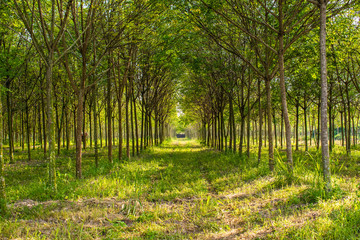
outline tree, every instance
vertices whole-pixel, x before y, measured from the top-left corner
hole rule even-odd
[[[48,164],[49,184],[53,190],[56,190],[56,176],[55,163],[56,159],[55,148],[55,133],[53,107],[52,94],[53,72],[53,67],[60,59],[62,55],[60,55],[56,60],[55,52],[62,37],[65,31],[72,1],[71,0],[66,4],[61,0],[57,2],[53,0],[50,1],[50,15],[44,15],[44,11],[49,10],[44,8],[44,3],[40,0],[28,0],[19,2],[15,0],[13,8],[25,27],[32,40],[32,43],[46,66],[46,81],[47,105],[46,109],[47,115],[47,138],[49,147],[48,156],[47,154]],[[38,29],[40,30],[40,34],[38,34]],[[28,6],[32,6],[30,10]],[[63,51],[66,52],[67,48]]]

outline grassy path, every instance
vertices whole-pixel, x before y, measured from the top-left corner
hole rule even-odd
[[[248,161],[243,160],[236,154],[226,154],[215,152],[203,147],[195,141],[180,140],[171,142],[147,151],[141,156],[109,167],[104,158],[99,169],[94,169],[91,151],[84,154],[84,179],[77,181],[73,179],[71,162],[67,158],[59,159],[58,170],[59,192],[50,198],[43,181],[37,176],[45,170],[41,163],[25,166],[7,168],[8,177],[20,172],[24,175],[15,180],[10,178],[8,184],[11,214],[0,221],[0,235],[2,239],[137,239],[307,239],[346,239],[359,237],[360,215],[359,204],[356,199],[358,179],[346,180],[338,179],[339,193],[326,201],[319,199],[315,188],[310,188],[311,182],[307,177],[299,179],[293,184],[287,184],[283,177],[268,172],[266,161],[257,166],[255,157]]]

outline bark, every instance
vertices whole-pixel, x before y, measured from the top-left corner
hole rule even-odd
[[[70,134],[69,119],[68,107],[66,107],[65,110],[65,131],[66,137],[65,135],[66,139],[66,150],[69,150],[70,144]]]
[[[112,155],[112,115],[111,96],[111,75],[109,70],[109,73],[107,81],[107,138],[108,156],[108,160],[111,164],[113,162]],[[109,59],[109,66],[111,66],[111,62]]]
[[[129,116],[129,87],[127,83],[126,85],[126,96],[125,109],[125,113],[126,135],[126,155],[129,160],[130,158],[130,133]]]
[[[24,115],[23,117],[24,113],[22,111],[21,114],[21,143],[22,151],[24,151],[25,143],[25,139],[24,124]],[[11,148],[14,149],[13,146],[14,139],[10,144],[9,142],[9,149],[11,144]],[[13,135],[12,133],[12,137],[13,139]]]
[[[42,118],[41,113],[41,108],[39,103],[38,105],[38,115],[37,113],[38,119],[38,140],[40,144],[40,148],[42,149],[43,147],[42,142],[43,144],[42,139],[42,133],[41,118]]]
[[[269,158],[269,167],[270,171],[273,171],[274,169],[274,151],[273,140],[272,121],[272,113],[271,94],[270,83],[270,79],[266,79],[266,83],[267,101],[267,122],[268,132]]]
[[[12,112],[11,99],[11,95],[10,97],[11,92],[10,91],[6,91],[6,97],[7,111],[8,129],[9,147],[9,158],[10,164],[12,164],[16,161],[14,161],[13,150],[13,129],[12,130],[13,125]],[[5,85],[7,89],[10,89],[10,81],[8,80]]]
[[[122,125],[122,90],[120,94],[119,92],[118,103],[118,110],[119,126],[119,143],[118,148],[119,160],[122,160],[123,141],[123,137],[122,132],[123,132]],[[119,87],[120,89],[120,86]]]
[[[103,146],[102,128],[101,119],[101,114],[99,114],[98,117],[99,130],[100,144],[100,148],[104,147]]]
[[[47,116],[47,128],[48,148],[49,146],[47,157],[48,161],[49,185],[52,189],[56,191],[57,186],[56,185],[56,164],[55,141],[55,130],[53,113],[52,92],[52,82],[53,60],[53,53],[51,52],[50,51],[47,65],[46,78],[47,103],[47,110],[46,108]]]
[[[30,137],[30,133],[29,116],[29,111],[28,100],[26,100],[25,105],[26,124],[26,135],[27,147],[28,157],[28,161],[31,161],[31,154]]]
[[[135,130],[136,146],[136,152],[138,156],[139,154],[139,142],[138,125],[137,117],[136,106],[136,100],[134,96],[133,98],[134,112],[135,126]],[[161,137],[161,142],[163,141],[163,137]],[[162,134],[163,136],[163,132],[162,130]]]
[[[79,88],[78,99],[78,103],[76,115],[76,178],[81,180],[82,176],[82,137],[83,117],[83,113],[84,89]]]
[[[91,112],[92,106],[92,99],[90,100],[89,109],[88,115],[89,123],[89,129],[90,127],[89,132],[90,148],[92,148],[93,144],[92,140],[93,136],[92,120],[91,114],[92,110]]]
[[[36,118],[37,120],[36,116],[37,110],[36,112],[36,107],[34,107],[33,112],[33,127],[32,125],[33,129],[32,128],[33,132],[33,140],[32,138],[33,142],[33,150],[35,150],[36,140]]]
[[[5,181],[4,161],[3,154],[3,136],[4,132],[3,123],[2,104],[2,99],[0,99],[0,216],[5,216],[5,215],[7,212],[6,196]]]
[[[276,120],[276,116],[274,112],[273,114],[273,118],[274,130],[275,144],[275,148],[279,147],[277,145],[277,129]]]
[[[247,157],[249,160],[250,156],[250,83],[249,81],[248,92],[248,100],[247,105],[248,109],[247,118]]]
[[[320,16],[320,50],[321,72],[321,143],[323,170],[324,179],[326,184],[326,188],[329,192],[331,188],[331,182],[330,161],[329,151],[328,144],[328,137],[327,114],[327,99],[328,95],[327,84],[327,70],[326,47],[326,16],[327,0],[319,0]]]
[[[280,139],[280,143],[282,149],[283,147],[283,138],[284,124],[283,111],[281,111],[281,126]]]
[[[93,115],[94,129],[93,134],[94,132],[94,143],[95,161],[95,165],[97,169],[98,167],[98,161],[99,163],[98,156],[98,132],[97,115],[97,88],[95,84],[94,88],[93,97]]]
[[[47,130],[46,123],[45,106],[43,94],[43,92],[41,92],[42,111],[42,119],[43,131],[44,147],[44,155],[46,155],[47,149],[47,139],[46,128]]]
[[[347,128],[348,132],[347,137],[348,137],[346,143],[347,141],[347,154],[350,154],[351,150],[351,115],[350,117],[351,110],[351,106],[350,102],[349,91],[348,84],[346,84],[346,90],[347,106],[347,112],[348,116],[347,118],[348,124]]]
[[[132,155],[134,158],[135,154],[135,145],[134,128],[134,116],[133,111],[134,111],[132,102],[131,98],[132,94],[133,93],[130,93],[130,96],[128,102],[129,100],[128,104],[130,104],[130,121],[131,131],[132,147]],[[155,121],[155,123],[155,129],[157,126]],[[131,87],[131,92],[132,92],[132,85]]]
[[[288,112],[286,94],[285,80],[284,57],[284,38],[283,15],[283,10],[284,0],[279,0],[279,64],[280,86],[281,100],[284,117],[285,124],[286,148],[288,167],[291,172],[293,169],[292,144],[291,141],[291,129],[289,117]]]
[[[305,132],[305,151],[308,151],[308,134],[307,136],[308,131],[307,118],[307,100],[305,96],[304,103],[304,116]]]
[[[141,130],[140,145],[140,150],[143,150],[144,142],[144,130],[145,132],[144,125],[144,96],[142,93],[142,97],[141,112],[141,128],[140,132]]]
[[[262,114],[261,97],[261,82],[259,78],[258,83],[258,88],[259,104],[258,109],[259,107],[259,130],[258,135],[259,133],[258,142],[258,163],[259,165],[261,160],[262,142]]]

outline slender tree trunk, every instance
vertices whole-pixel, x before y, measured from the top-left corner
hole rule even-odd
[[[307,118],[307,100],[305,96],[304,103],[304,116],[305,132],[305,151],[308,151],[308,139],[307,139],[308,137],[307,132],[308,134]]]
[[[55,130],[53,113],[52,92],[52,82],[53,60],[53,54],[54,53],[50,52],[47,64],[46,79],[47,102],[47,129],[48,145],[49,147],[47,156],[48,160],[49,180],[48,178],[49,184],[49,185],[52,189],[56,191],[57,187],[56,186],[56,164],[55,141]]]
[[[97,118],[98,120],[97,113],[97,88],[95,84],[93,92],[93,110],[93,115],[94,129],[93,134],[94,132],[94,143],[95,161],[95,165],[97,169],[99,164],[98,144],[98,129]],[[91,110],[90,108],[89,110]]]
[[[132,95],[132,90],[131,88],[131,92],[129,97],[128,104],[130,104],[130,120],[131,132],[132,148],[132,155],[134,158],[135,154],[135,144],[134,127],[134,116],[133,111],[134,111],[131,97]],[[155,125],[155,129],[157,127],[156,123]],[[132,89],[132,86],[131,87]]]
[[[136,145],[136,152],[138,156],[139,154],[139,142],[138,125],[137,115],[136,106],[136,100],[133,96],[133,103],[134,107],[133,105],[134,113],[135,125],[135,129]],[[163,138],[161,138],[161,141],[163,141]]]
[[[214,113],[212,113],[212,132],[211,147],[214,148],[215,148],[215,120]]]
[[[89,105],[89,110],[88,114],[89,124],[89,129],[90,127],[89,132],[90,148],[94,147],[93,146],[92,140],[93,136],[92,121],[91,113],[92,111],[91,112],[92,105],[94,103],[92,103],[90,104]],[[90,102],[92,102],[92,99],[90,99]]]
[[[224,129],[225,131],[224,126],[224,121],[223,108],[220,112],[220,118],[221,122],[220,131],[221,135],[220,140],[221,145],[220,143],[220,150],[223,151],[224,149]]]
[[[232,151],[233,139],[233,131],[232,116],[233,112],[231,111],[233,111],[232,100],[231,96],[229,96],[229,150]]]
[[[327,83],[327,70],[326,47],[326,16],[327,0],[318,0],[320,9],[320,49],[321,71],[321,138],[322,152],[323,172],[327,190],[330,191],[331,187],[330,157],[329,155],[328,138],[327,113],[327,100],[328,96]]]
[[[118,105],[119,111],[118,109],[119,126],[119,143],[118,148],[119,156],[119,160],[122,160],[122,156],[123,142],[123,138],[122,131],[123,133],[122,124],[122,90],[118,99]],[[119,87],[120,89],[120,86]]]
[[[250,133],[251,129],[250,128],[250,89],[248,92],[248,106],[247,123],[247,157],[249,160],[250,156]]]
[[[86,124],[86,96],[84,92],[83,110],[82,115],[82,124],[83,122],[82,129],[82,137],[84,151],[86,148],[87,137]]]
[[[275,163],[274,162],[274,153],[273,140],[272,121],[272,111],[271,96],[270,79],[266,79],[266,83],[267,101],[267,125],[268,135],[269,153],[269,168],[271,172],[272,170],[273,172]]]
[[[78,103],[76,117],[76,178],[81,180],[82,176],[82,142],[83,134],[86,135],[84,134],[86,133],[82,133],[83,123],[83,109],[84,103],[83,105],[84,99],[84,89],[80,88],[79,87],[78,99]]]
[[[245,115],[242,111],[241,115],[241,123],[240,138],[239,153],[241,156],[243,153],[244,136],[245,122]],[[243,111],[245,110],[241,110]]]
[[[347,106],[347,112],[348,116],[347,118],[348,124],[347,128],[348,132],[347,137],[347,154],[350,154],[351,150],[351,115],[350,117],[351,110],[350,99],[349,95],[349,91],[348,84],[346,84],[346,90]]]
[[[283,138],[284,124],[283,111],[281,111],[281,125],[280,140],[281,148],[283,148]]]
[[[101,111],[98,115],[99,129],[100,143],[100,148],[104,147],[103,146],[103,137],[102,132],[103,134],[102,130],[101,117]]]
[[[258,83],[258,88],[259,104],[258,109],[259,107],[259,130],[258,135],[259,133],[258,142],[258,163],[259,165],[261,160],[262,142],[262,114],[261,97],[261,82],[259,78]]]
[[[26,125],[26,135],[27,147],[28,157],[28,161],[31,161],[31,153],[30,138],[30,134],[29,117],[29,112],[28,101],[25,102],[25,103]]]
[[[111,164],[113,162],[112,153],[112,115],[111,96],[111,75],[109,71],[109,74],[107,82],[107,138],[108,156],[108,160]],[[111,62],[109,59],[109,66],[111,66]]]
[[[2,102],[2,99],[0,99],[0,216],[5,216],[5,215],[7,212],[6,196],[5,181],[4,163],[3,152],[3,138],[4,134],[3,121]]]
[[[320,142],[320,130],[321,114],[321,98],[319,99],[318,112],[318,116],[317,120],[318,118],[317,125],[317,150],[319,150]]]
[[[69,119],[68,107],[66,107],[65,110],[65,125],[66,141],[66,150],[69,150],[70,144],[70,134]]]
[[[273,118],[274,130],[275,144],[275,148],[279,147],[277,145],[277,127],[276,123],[277,125],[276,121],[276,117],[275,113],[273,113]],[[274,110],[272,111],[274,112]]]
[[[125,121],[126,127],[126,150],[127,158],[130,159],[130,134],[129,117],[129,87],[130,86],[126,85],[126,98],[125,109],[125,113],[126,123]]]
[[[22,151],[24,151],[25,143],[25,138],[24,123],[24,115],[23,117],[24,113],[22,111],[21,114],[21,143]],[[11,143],[11,148],[14,149],[13,146],[14,138],[11,142],[10,144],[9,142],[9,147],[10,149],[10,145]],[[13,132],[12,134],[12,139],[13,137]]]
[[[349,152],[348,145],[348,124],[347,113],[346,106],[345,102],[343,103],[344,107],[343,105],[344,111],[344,129],[345,145],[347,153]]]
[[[13,153],[13,131],[12,126],[13,128],[12,122],[13,124],[12,115],[12,111],[10,91],[6,91],[6,98],[8,123],[8,129],[9,147],[9,158],[10,164],[11,164],[15,163]],[[9,79],[6,83],[6,88],[9,89],[10,89],[10,83]]]
[[[40,147],[42,150],[43,146],[42,137],[42,133],[41,118],[42,118],[41,113],[41,107],[39,102],[38,104],[38,115],[37,113],[38,117],[38,140],[40,144]]]
[[[141,133],[140,144],[140,148],[141,152],[143,150],[144,142],[144,121],[145,123],[144,118],[144,96],[142,93],[142,97],[143,101],[142,99],[141,110]]]
[[[280,84],[281,102],[284,115],[285,127],[286,143],[287,149],[286,149],[288,165],[290,171],[292,171],[293,167],[292,147],[291,138],[291,129],[289,117],[288,112],[286,94],[285,79],[284,56],[285,51],[284,48],[284,42],[283,44],[284,39],[283,14],[283,10],[284,0],[279,0],[279,66]]]
[[[36,111],[36,107],[35,105],[33,112],[33,129],[32,127],[33,133],[33,150],[35,150],[36,140],[36,118],[37,120],[36,116],[37,110]]]
[[[57,154],[59,157],[60,153],[60,146],[61,148],[60,143],[61,140],[60,136],[61,132],[59,116],[58,110],[58,106],[59,105],[55,104],[55,113],[56,125],[57,141]],[[56,101],[56,98],[55,99]]]
[[[46,128],[47,130],[46,123],[45,106],[43,94],[43,92],[41,92],[42,111],[42,119],[43,131],[44,147],[44,155],[46,155],[47,149],[47,137]]]
[[[113,137],[112,135],[113,146],[116,146],[116,142],[115,127],[115,116],[112,116],[112,131]]]

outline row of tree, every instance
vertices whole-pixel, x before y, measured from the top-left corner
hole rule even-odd
[[[1,209],[5,209],[4,159],[11,163],[15,163],[14,156],[17,146],[27,149],[28,161],[32,160],[32,151],[36,148],[42,148],[48,163],[48,182],[51,189],[56,190],[56,156],[61,154],[61,147],[69,149],[75,144],[76,152],[76,178],[82,178],[82,152],[88,143],[94,150],[94,164],[98,167],[99,157],[99,149],[105,140],[108,161],[112,163],[115,155],[119,161],[125,155],[128,159],[149,146],[162,143],[169,134],[169,120],[175,111],[175,93],[177,86],[177,75],[180,71],[176,66],[176,55],[172,49],[172,45],[176,39],[172,37],[171,20],[163,13],[170,10],[160,1],[131,1],[113,0],[109,1],[93,0],[86,1],[70,0],[29,0],[15,1],[1,1],[0,11],[1,17],[0,50],[1,64],[0,68],[1,90],[1,137],[9,146],[6,156],[1,155],[0,177],[1,181]],[[119,153],[112,153],[116,143]]]
[[[188,60],[190,78],[183,90],[185,97],[184,108],[192,115],[196,114],[202,138],[205,143],[220,150],[228,149],[242,154],[245,140],[247,144],[246,154],[250,155],[251,133],[257,136],[258,158],[260,162],[264,136],[268,145],[269,169],[274,170],[274,147],[278,142],[278,135],[280,135],[280,146],[285,140],[288,167],[289,171],[293,170],[292,137],[295,136],[295,148],[299,150],[299,134],[300,118],[302,118],[305,150],[308,150],[308,141],[315,140],[317,148],[321,147],[324,176],[327,190],[331,189],[329,149],[333,148],[336,136],[339,132],[350,154],[351,136],[355,143],[357,138],[359,112],[357,108],[359,61],[359,32],[358,3],[354,1],[334,1],[318,0],[286,1],[282,0],[274,1],[263,0],[249,1],[240,0],[212,1],[201,0],[189,2],[180,7],[198,28],[198,33],[201,44],[196,47],[197,55]],[[291,133],[294,125],[295,134]],[[326,33],[327,25],[330,32]]]

